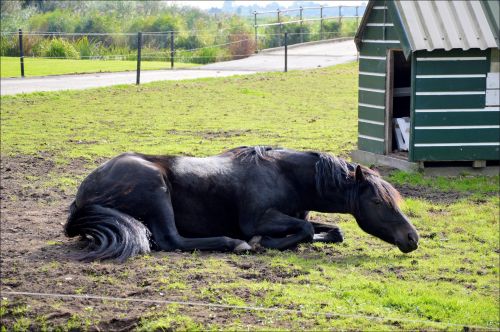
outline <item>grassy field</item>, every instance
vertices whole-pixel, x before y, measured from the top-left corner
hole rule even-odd
[[[355,63],[312,71],[260,74],[249,76],[124,86],[69,92],[40,93],[2,97],[1,122],[3,172],[9,167],[9,179],[3,180],[2,213],[3,240],[2,265],[4,285],[16,285],[15,290],[75,294],[97,294],[110,296],[189,301],[280,309],[300,310],[301,314],[290,312],[259,312],[160,304],[156,305],[94,300],[80,301],[10,297],[2,302],[1,312],[9,329],[54,327],[87,329],[98,326],[102,329],[126,322],[139,330],[170,329],[279,330],[324,329],[383,330],[461,330],[465,327],[499,330],[499,177],[468,176],[427,178],[419,174],[392,173],[387,176],[406,196],[401,206],[420,232],[421,244],[418,250],[407,255],[361,231],[351,216],[314,214],[313,218],[337,223],[344,231],[347,240],[339,245],[309,244],[300,246],[298,250],[281,252],[270,250],[260,254],[241,255],[213,253],[154,253],[118,265],[111,262],[84,264],[65,258],[62,253],[77,245],[60,234],[67,207],[84,175],[104,159],[124,151],[207,156],[238,145],[264,144],[325,151],[346,157],[356,144],[357,120],[357,71]],[[29,223],[31,228],[51,226],[50,230],[32,232],[28,254],[7,241],[17,227],[17,216],[34,216],[33,207],[48,219]]]
[[[109,60],[83,60],[61,59],[50,59],[30,58],[28,57],[24,59],[25,73],[25,77],[72,74],[108,72],[131,71],[136,70],[137,62],[133,61]],[[16,57],[0,57],[0,78],[20,77],[20,60]],[[150,61],[141,61],[141,70],[170,69],[170,62]],[[174,68],[187,68],[197,66],[196,64],[184,63],[176,63]]]

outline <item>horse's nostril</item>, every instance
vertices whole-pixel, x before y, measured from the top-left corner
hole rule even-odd
[[[409,242],[412,244],[417,244],[418,241],[416,237],[413,233],[409,233],[408,236]]]

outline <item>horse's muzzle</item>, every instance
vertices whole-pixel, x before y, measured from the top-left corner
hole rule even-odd
[[[406,239],[402,241],[396,241],[396,244],[400,250],[404,253],[408,253],[413,251],[417,249],[418,247],[418,243],[419,237],[418,233],[414,232],[410,232],[407,236],[407,239]]]

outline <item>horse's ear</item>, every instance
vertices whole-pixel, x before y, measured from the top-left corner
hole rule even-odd
[[[355,177],[356,181],[361,182],[365,180],[365,175],[363,173],[362,169],[360,165],[357,165],[356,168],[355,173]]]

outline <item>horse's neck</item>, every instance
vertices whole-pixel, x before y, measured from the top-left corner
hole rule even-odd
[[[350,175],[346,174],[340,165],[330,165],[329,170],[333,173],[325,174],[315,174],[315,182],[317,176],[325,176],[325,179],[321,179],[324,183],[326,192],[321,192],[320,187],[315,192],[315,203],[317,206],[317,211],[329,213],[347,213],[352,214],[354,209],[352,203],[355,199],[355,184],[349,179]],[[354,165],[346,162],[347,169],[346,171],[350,173],[355,169]],[[318,162],[321,160],[318,157]]]

